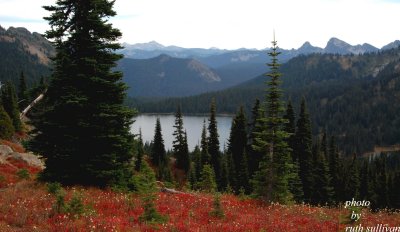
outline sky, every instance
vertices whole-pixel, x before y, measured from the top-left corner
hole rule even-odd
[[[314,46],[325,47],[328,40],[333,36],[354,45],[368,43],[379,48],[395,40],[400,40],[400,31],[397,26],[400,21],[400,0],[200,0],[116,0],[115,7],[118,16],[110,19],[111,23],[122,31],[123,36],[119,41],[131,44],[156,41],[164,45],[174,45],[189,48],[206,48],[215,47],[223,49],[253,48],[262,49],[271,46],[271,41],[275,32],[279,47],[287,49],[300,47],[304,42],[308,41]],[[11,26],[18,27],[24,27],[31,31],[42,33],[50,27],[42,17],[50,15],[41,6],[54,4],[56,0],[0,0],[0,26],[7,28]]]

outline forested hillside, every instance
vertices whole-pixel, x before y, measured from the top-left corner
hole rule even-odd
[[[49,66],[50,62],[50,57],[54,55],[54,49],[48,40],[47,40],[37,33],[30,33],[26,28],[15,28],[11,27],[7,30],[6,30],[0,26],[0,81],[10,80],[16,85],[22,71],[27,79],[27,84],[30,86],[39,82],[40,78],[48,76],[50,72]]]
[[[400,49],[393,49],[382,52],[359,55],[348,55],[316,54],[297,57],[282,65],[283,81],[283,87],[286,93],[284,98],[291,98],[296,107],[303,95],[306,99],[312,118],[314,136],[325,129],[338,137],[339,143],[346,153],[371,151],[375,145],[391,145],[399,142],[400,134],[400,120],[397,116],[400,112]],[[131,100],[129,104],[138,108],[140,112],[173,112],[177,104],[181,103],[184,113],[206,113],[211,98],[216,98],[219,113],[234,113],[240,105],[244,105],[248,113],[256,98],[262,99],[264,77],[260,76],[238,86],[222,91],[204,94],[192,97],[182,98],[172,98],[160,101],[143,101],[139,99]]]

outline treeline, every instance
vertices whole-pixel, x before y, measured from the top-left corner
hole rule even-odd
[[[0,139],[11,139],[16,132],[23,132],[23,124],[20,117],[20,112],[24,110],[31,102],[35,98],[46,88],[46,84],[44,78],[41,79],[40,83],[35,85],[31,88],[28,88],[25,76],[22,71],[20,74],[18,86],[17,90],[13,83],[10,80],[4,83],[0,82]]]
[[[374,146],[386,146],[400,143],[400,122],[398,118],[400,107],[398,93],[400,89],[400,78],[398,66],[400,57],[400,49],[394,49],[379,53],[373,53],[356,56],[351,55],[342,56],[329,54],[316,54],[297,57],[282,65],[281,70],[283,74],[282,81],[282,87],[285,92],[284,100],[290,99],[294,102],[300,102],[303,96],[307,99],[309,109],[311,113],[311,121],[313,125],[313,135],[316,136],[325,130],[336,136],[339,147],[345,154],[350,155],[355,152],[362,153],[373,150]],[[264,78],[261,76],[238,86],[222,91],[214,92],[186,98],[170,98],[162,100],[140,99],[131,99],[126,103],[142,112],[173,113],[177,105],[181,105],[185,113],[208,113],[208,104],[214,97],[218,106],[217,113],[234,113],[240,105],[244,106],[247,113],[251,112],[251,106],[256,98],[264,99],[264,91],[263,86]]]
[[[330,136],[324,131],[312,140],[310,118],[304,98],[297,116],[290,101],[286,107],[284,118],[288,120],[284,130],[290,135],[286,141],[290,148],[290,156],[293,162],[295,172],[298,172],[298,176],[290,180],[289,185],[293,200],[299,203],[305,202],[315,205],[336,205],[352,199],[371,201],[372,209],[395,208],[400,208],[400,157],[398,153],[383,154],[375,156],[362,157],[354,153],[351,157],[343,156],[338,147],[335,136]],[[204,122],[200,145],[195,147],[193,151],[189,152],[187,147],[187,137],[183,125],[180,106],[176,112],[175,129],[175,137],[173,150],[169,152],[165,150],[162,135],[160,123],[157,119],[154,140],[149,144],[144,144],[139,135],[139,144],[135,159],[138,171],[145,154],[149,154],[149,160],[155,169],[159,180],[164,181],[169,185],[174,185],[200,191],[217,191],[257,196],[257,192],[260,187],[256,174],[260,169],[260,162],[265,154],[255,150],[253,145],[257,134],[257,125],[262,113],[260,101],[256,100],[253,106],[251,116],[247,117],[242,106],[233,119],[228,145],[225,151],[220,151],[217,128],[215,118],[216,104],[212,102],[209,123]],[[187,181],[189,185],[184,185]]]

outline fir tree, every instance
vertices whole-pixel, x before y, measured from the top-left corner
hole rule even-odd
[[[150,156],[151,158],[152,164],[158,167],[157,177],[159,180],[166,181],[170,181],[171,179],[171,174],[169,166],[169,160],[166,153],[164,142],[162,135],[161,123],[159,118],[157,118],[156,121],[155,131],[154,136],[153,143]]]
[[[210,115],[208,129],[209,134],[208,141],[208,152],[210,156],[211,166],[213,167],[215,175],[218,188],[219,190],[221,187],[221,158],[220,147],[218,131],[217,127],[216,114],[216,106],[215,99],[213,99],[211,103],[210,111]]]
[[[330,140],[329,151],[328,149],[329,155],[329,170],[332,180],[332,186],[334,190],[334,194],[333,198],[337,201],[338,201],[342,198],[340,193],[341,193],[340,172],[340,164],[338,148],[337,148],[334,135],[332,136]]]
[[[210,155],[208,151],[208,141],[206,127],[206,123],[204,119],[203,126],[201,137],[201,164],[202,166],[206,164],[211,164],[211,159]]]
[[[143,147],[142,132],[140,128],[139,133],[139,138],[138,138],[136,146],[137,150],[137,154],[135,162],[135,170],[139,172],[141,170],[141,166],[143,161],[144,150]]]
[[[325,159],[325,156],[321,150],[322,146],[317,141],[316,147],[314,151],[315,152],[314,156],[315,158],[313,166],[314,166],[314,183],[312,195],[312,203],[317,204],[324,204],[328,203],[328,204],[332,203],[333,192],[333,188],[331,186],[331,179],[328,165]]]
[[[246,120],[243,107],[240,108],[236,115],[232,121],[230,136],[228,142],[228,154],[230,154],[233,160],[233,164],[234,168],[232,173],[236,178],[235,183],[230,183],[236,193],[238,193],[240,188],[245,188],[248,192],[248,173],[247,160],[245,151],[247,143]]]
[[[200,189],[207,192],[214,192],[217,190],[217,186],[216,184],[214,171],[212,167],[210,165],[206,164],[205,166],[204,164],[201,174],[201,179],[198,184]]]
[[[347,181],[345,183],[344,190],[346,194],[346,199],[350,199],[354,198],[357,199],[359,198],[360,180],[359,170],[357,157],[355,153],[354,152],[350,166],[348,168],[349,172]]]
[[[268,88],[266,98],[266,117],[260,118],[262,128],[256,133],[255,142],[253,146],[257,151],[263,152],[264,156],[260,164],[260,169],[256,174],[253,182],[255,186],[255,190],[262,190],[254,194],[268,201],[286,203],[290,201],[292,196],[289,190],[289,180],[292,173],[293,164],[290,155],[290,149],[286,141],[288,135],[283,129],[286,120],[282,116],[284,109],[281,101],[282,91],[279,89],[281,73],[279,73],[279,68],[278,57],[279,53],[276,40],[272,41],[273,46],[269,55],[271,58],[271,63],[268,64],[270,71],[267,76],[271,78],[268,83]]]
[[[18,107],[17,98],[15,91],[14,86],[9,80],[2,88],[2,94],[1,92],[2,101],[4,109],[10,117],[12,121],[15,131],[21,131],[22,129],[22,124],[20,118]]]
[[[299,158],[294,156],[295,144],[295,134],[296,130],[295,113],[290,99],[289,99],[286,110],[286,114],[284,115],[284,119],[288,120],[287,121],[285,124],[284,130],[288,133],[289,137],[287,138],[287,142],[289,146],[291,149],[291,154],[293,161],[297,160]]]
[[[192,169],[190,172],[192,176],[193,175],[191,183],[197,183],[198,179],[199,181],[201,177],[202,166],[201,161],[201,153],[200,149],[198,145],[196,145],[192,153],[192,158],[193,162]]]
[[[18,91],[18,92],[19,110],[22,111],[28,104],[29,106],[29,97],[28,88],[27,88],[25,76],[23,72],[21,72],[19,80]]]
[[[296,142],[296,147],[294,151],[294,156],[299,158],[299,169],[300,178],[303,184],[304,198],[305,202],[310,202],[313,189],[312,190],[313,182],[313,169],[312,165],[313,161],[312,156],[312,137],[310,117],[307,111],[306,106],[305,100],[303,97],[301,104],[299,116],[296,127],[297,127],[295,136]]]
[[[41,155],[45,158],[45,169],[41,178],[50,181],[57,181],[66,184],[78,184],[102,186],[124,185],[133,174],[129,164],[133,156],[133,136],[130,132],[130,127],[133,121],[134,112],[123,105],[127,87],[122,81],[122,72],[111,71],[122,56],[114,52],[122,47],[116,41],[121,37],[121,33],[108,22],[109,18],[115,16],[116,12],[112,9],[115,1],[99,0],[89,0],[85,1],[57,1],[55,5],[43,7],[52,14],[45,18],[52,28],[44,34],[53,43],[57,53],[54,59],[52,78],[45,97],[43,101],[44,111],[32,120],[35,128],[31,134],[35,136],[28,146],[32,151]]]
[[[259,166],[259,162],[260,162],[263,155],[262,152],[258,151],[253,148],[254,140],[257,133],[260,133],[260,128],[263,128],[263,126],[259,125],[261,123],[260,118],[264,117],[264,112],[261,107],[259,99],[256,99],[255,103],[252,109],[252,116],[251,121],[249,124],[248,143],[247,147],[248,155],[248,168],[249,176],[252,177],[254,173],[258,170]]]
[[[182,115],[181,108],[179,105],[178,108],[175,114],[175,125],[173,126],[175,130],[172,135],[176,138],[173,142],[173,152],[176,158],[176,167],[185,171],[187,174],[190,168],[190,162],[188,148],[187,139],[184,131],[183,124],[183,119]]]

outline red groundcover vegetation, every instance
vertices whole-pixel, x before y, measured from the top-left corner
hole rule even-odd
[[[151,224],[139,221],[139,217],[143,212],[142,204],[138,195],[93,188],[66,188],[66,202],[70,201],[73,195],[80,194],[85,210],[84,214],[78,216],[67,213],[57,213],[54,209],[56,202],[56,197],[48,192],[45,184],[36,182],[33,177],[38,173],[39,169],[30,167],[22,162],[9,160],[9,164],[0,164],[0,171],[1,178],[0,187],[0,231],[132,231],[281,231],[345,231],[346,226],[356,226],[346,223],[350,210],[342,208],[312,207],[304,205],[285,206],[281,205],[267,205],[259,201],[250,199],[243,199],[230,195],[222,195],[221,202],[225,217],[221,218],[213,217],[210,213],[213,208],[213,195],[198,193],[177,194],[159,193],[156,203],[156,207],[160,213],[169,217],[165,224]],[[360,222],[363,227],[382,225],[394,227],[400,225],[400,214],[384,212],[373,213],[363,208]],[[23,179],[17,174],[20,169],[25,169],[29,171],[31,179]]]

